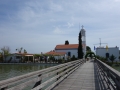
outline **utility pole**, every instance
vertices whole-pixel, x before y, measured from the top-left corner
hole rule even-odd
[[[108,44],[106,43],[101,43],[101,37],[100,39],[99,37],[100,43],[96,44],[93,45],[100,45],[101,48],[101,44]]]

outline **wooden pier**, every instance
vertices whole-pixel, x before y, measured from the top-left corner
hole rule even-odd
[[[12,78],[6,80],[0,81],[0,90],[120,90],[120,72],[112,68],[103,62],[97,59],[93,60],[90,60],[86,62],[84,59],[80,59],[82,60],[78,60],[70,62],[52,67],[45,69],[33,72],[23,75]]]
[[[74,72],[68,77],[66,78],[68,79],[66,79],[57,86],[53,89],[55,90],[100,90],[99,83],[99,79],[98,81],[96,70],[94,69],[95,67],[94,63],[91,59],[91,61],[88,61],[85,63]]]

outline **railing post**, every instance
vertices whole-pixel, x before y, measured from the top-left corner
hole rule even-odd
[[[64,71],[68,69],[66,68],[65,68]],[[68,74],[68,72],[64,73],[67,74]],[[67,77],[66,76],[66,78],[67,78]]]
[[[39,79],[35,84],[33,87],[34,88],[42,83],[42,77],[41,79],[42,74],[40,74],[39,76],[38,74],[38,79]],[[41,90],[40,88],[39,90]]]
[[[1,90],[6,90],[7,88],[8,87],[4,87],[0,89]]]

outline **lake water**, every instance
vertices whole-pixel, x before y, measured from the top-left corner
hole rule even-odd
[[[36,64],[38,63],[34,64],[35,63],[31,64],[0,64],[0,81],[6,79],[17,76],[25,74],[31,72],[39,70],[53,66],[57,65],[59,64],[38,64],[40,63]]]
[[[41,64],[37,63],[26,64],[28,63],[24,64],[0,64],[0,81],[6,79],[17,76],[25,74],[31,72],[39,70],[53,66],[57,65],[59,64],[43,64],[39,63]],[[119,71],[120,71],[120,66],[118,67],[113,66],[113,68]]]

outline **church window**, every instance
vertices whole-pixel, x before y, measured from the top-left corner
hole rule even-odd
[[[68,56],[71,56],[71,52],[68,52]]]

